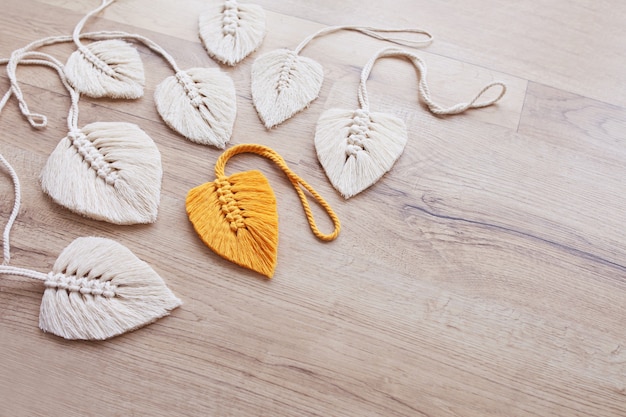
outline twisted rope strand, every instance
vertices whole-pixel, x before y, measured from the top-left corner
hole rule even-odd
[[[7,265],[10,261],[10,232],[19,212],[21,201],[21,189],[19,179],[14,169],[2,155],[0,155],[0,162],[7,170],[12,180],[14,187],[14,204],[8,220],[3,232],[3,261],[2,265]]]
[[[427,82],[427,68],[425,62],[415,54],[404,50],[392,47],[383,49],[374,55],[363,68],[358,93],[358,98],[361,108],[366,111],[369,111],[369,100],[366,85],[367,80],[376,61],[381,58],[388,57],[403,57],[409,60],[413,64],[419,74],[418,91],[424,101],[432,113],[440,115],[445,115],[458,114],[470,109],[486,107],[494,104],[502,98],[506,92],[507,88],[503,82],[492,82],[484,87],[468,102],[463,102],[447,108],[440,106],[431,99],[430,92]],[[495,98],[484,101],[478,101],[483,94],[494,87],[500,87],[501,91]]]
[[[430,44],[434,39],[432,34],[425,30],[417,28],[378,28],[365,26],[345,25],[339,26],[332,26],[321,29],[305,38],[296,48],[294,51],[297,54],[311,41],[315,38],[334,32],[341,30],[350,30],[360,32],[373,38],[390,42],[406,46],[418,47]],[[413,33],[427,36],[425,40],[413,40],[404,38],[392,37],[383,35],[383,33]]]
[[[323,241],[331,241],[337,238],[341,228],[339,219],[330,206],[310,185],[289,168],[282,157],[270,148],[262,145],[254,144],[240,144],[226,150],[216,161],[215,170],[216,177],[220,178],[225,176],[225,163],[232,157],[238,154],[245,153],[253,153],[269,159],[277,165],[286,175],[296,191],[301,201],[306,216],[313,234],[319,239]],[[326,212],[333,224],[334,228],[333,232],[327,234],[320,231],[316,223],[309,203],[307,197],[302,188],[309,192],[311,195]]]

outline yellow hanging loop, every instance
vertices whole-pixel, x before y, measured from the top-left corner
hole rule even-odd
[[[337,238],[341,228],[339,219],[330,206],[309,184],[289,168],[282,157],[272,149],[266,146],[257,144],[239,144],[225,151],[218,159],[215,166],[215,173],[218,180],[225,178],[225,163],[232,157],[238,154],[245,153],[253,153],[264,157],[274,162],[286,175],[292,184],[298,195],[302,203],[304,211],[312,231],[317,238],[324,241],[331,241]],[[302,188],[306,189],[327,213],[334,226],[333,232],[327,234],[320,231],[316,224],[309,202]]]

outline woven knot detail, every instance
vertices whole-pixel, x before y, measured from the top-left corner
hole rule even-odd
[[[346,153],[347,157],[355,155],[359,152],[365,150],[364,142],[368,136],[370,125],[370,120],[369,113],[361,109],[354,112],[352,118],[352,123],[349,128],[347,142]]]
[[[222,20],[222,32],[224,36],[230,35],[231,36],[235,36],[239,25],[239,11],[237,6],[237,2],[233,0],[227,0],[224,6],[224,10]]]
[[[107,298],[111,298],[116,296],[116,286],[111,284],[110,281],[103,281],[95,279],[88,279],[84,277],[70,276],[60,273],[54,273],[50,272],[45,282],[45,287],[60,290],[65,290],[69,292],[76,292],[84,295],[89,294],[95,296],[101,296]]]
[[[232,186],[226,178],[216,180],[216,190],[222,213],[229,224],[232,231],[235,232],[240,228],[245,228],[245,223],[242,215],[242,211],[239,207],[231,188]]]
[[[108,76],[112,78],[116,78],[117,74],[109,65],[99,58],[89,50],[85,49],[86,50],[81,50],[83,57],[97,69],[102,72]]]
[[[104,158],[102,154],[86,136],[80,131],[69,132],[68,136],[73,146],[86,163],[97,173],[97,176],[104,180],[109,185],[114,185],[118,178],[117,170],[110,165]]]
[[[289,56],[283,63],[279,72],[278,82],[276,87],[279,92],[289,87],[293,76],[293,72],[295,68],[295,64],[297,56],[295,52],[289,50]]]
[[[183,88],[192,105],[196,108],[199,108],[203,103],[202,97],[195,83],[189,75],[185,71],[181,71],[176,73],[176,77],[179,83]]]

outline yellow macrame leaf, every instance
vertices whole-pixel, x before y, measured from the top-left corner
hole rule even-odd
[[[203,184],[190,190],[186,199],[186,210],[190,220],[202,241],[215,252],[224,258],[246,268],[251,269],[271,278],[274,272],[277,261],[278,231],[278,218],[275,195],[264,175],[259,170],[238,173]]]

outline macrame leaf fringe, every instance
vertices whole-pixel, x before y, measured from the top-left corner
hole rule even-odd
[[[257,170],[237,173],[227,177],[222,177],[189,190],[186,200],[186,209],[189,218],[201,240],[215,252],[226,259],[246,268],[256,271],[269,278],[273,275],[277,261],[278,231],[278,216],[275,196],[265,176]]]
[[[324,75],[322,66],[312,59],[299,56],[296,52],[285,49],[279,49],[265,54],[256,59],[252,67],[251,78],[251,92],[254,105],[266,128],[269,129],[281,123],[307,107],[312,101],[318,97],[323,81]]]
[[[317,124],[315,136],[315,145],[318,158],[328,177],[333,186],[347,199],[357,194],[377,182],[394,164],[401,155],[407,142],[407,132],[404,122],[400,119],[392,115],[383,113],[372,113],[362,110],[329,109],[320,116]]]
[[[65,66],[65,73],[70,84],[80,93],[93,98],[106,97],[128,99],[135,99],[143,96],[143,90],[145,82],[144,67],[137,50],[125,41],[114,39],[113,40],[97,41],[84,46],[85,50],[78,49],[70,55]]]
[[[75,212],[90,218],[119,224],[151,223],[156,221],[159,203],[162,174],[161,159],[158,149],[150,137],[136,125],[128,123],[112,122],[97,122],[86,125],[82,129],[70,132],[58,145],[49,157],[41,173],[41,182],[43,190],[57,203]]]
[[[180,70],[173,76],[169,76],[158,85],[155,91],[155,103],[159,113],[168,126],[193,142],[223,148],[230,139],[236,115],[236,98],[234,85],[232,79],[218,68],[193,68],[188,70]]]
[[[213,8],[199,17],[199,35],[204,46],[211,57],[227,65],[234,66],[259,47],[265,35],[265,12],[261,6],[250,4],[239,4],[234,0],[227,0],[224,4]]]
[[[41,302],[39,325],[43,331],[68,339],[104,340],[138,328],[151,323],[169,314],[170,311],[181,305],[181,301],[169,290],[159,275],[147,264],[136,257],[130,250],[116,242],[108,239],[92,237],[85,237],[74,240],[59,256],[45,282],[45,291]]]

